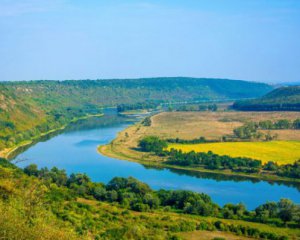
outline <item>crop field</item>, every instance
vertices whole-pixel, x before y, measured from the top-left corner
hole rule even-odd
[[[283,119],[288,119],[292,120],[300,118],[300,112],[221,112],[164,112],[151,117],[151,126],[144,126],[141,124],[135,124],[120,132],[112,144],[101,147],[100,151],[105,154],[115,158],[131,160],[133,161],[146,160],[150,162],[158,162],[163,160],[146,152],[137,151],[139,140],[146,136],[157,136],[163,139],[171,138],[190,139],[194,139],[202,136],[208,139],[220,139],[223,135],[232,134],[234,128],[241,126],[248,121],[258,121],[272,119],[272,120]],[[270,160],[276,161],[280,164],[291,163],[300,158],[300,144],[296,141],[300,141],[300,130],[286,129],[288,130],[271,130],[272,134],[278,133],[278,137],[276,142],[254,142],[218,143],[201,145],[202,151],[206,151],[211,150],[216,153],[234,156],[243,156],[260,159],[265,162]],[[191,150],[198,145],[190,145]],[[212,149],[202,149],[209,147]],[[183,146],[188,148],[188,145]]]
[[[264,163],[270,161],[276,162],[280,165],[284,164],[293,163],[300,158],[300,141],[273,141],[269,142],[223,142],[215,143],[193,144],[169,144],[168,149],[174,148],[175,149],[180,149],[184,152],[194,151],[199,152],[206,152],[211,151],[217,154],[222,155],[228,155],[234,157],[247,157],[260,160]]]
[[[300,117],[300,112],[227,112],[223,112],[167,112],[161,113],[152,117],[152,126],[147,129],[146,135],[155,135],[164,138],[171,138],[192,139],[198,138],[201,136],[210,139],[219,139],[224,135],[232,135],[233,129],[243,125],[246,121],[254,121],[256,122],[264,120],[274,120],[285,119],[294,120]],[[286,129],[288,130],[270,130],[271,134],[278,134],[278,140],[300,140],[300,130]]]

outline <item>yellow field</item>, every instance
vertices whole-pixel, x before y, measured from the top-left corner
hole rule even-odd
[[[169,144],[168,149],[174,148],[175,149],[180,149],[185,152],[188,152],[193,150],[197,152],[206,152],[211,151],[217,154],[222,155],[228,155],[234,157],[247,157],[260,160],[264,163],[269,161],[273,161],[278,163],[279,165],[283,164],[294,163],[295,161],[300,159],[300,141],[272,141],[270,142],[224,142],[216,143],[194,144]]]

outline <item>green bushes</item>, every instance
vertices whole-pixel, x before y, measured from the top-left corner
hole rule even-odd
[[[166,163],[168,164],[184,166],[203,166],[209,169],[229,169],[237,171],[252,171],[256,169],[258,171],[262,167],[262,163],[260,160],[256,160],[244,157],[231,157],[226,155],[222,156],[215,154],[210,151],[208,153],[202,152],[197,152],[193,151],[185,153],[180,150],[172,149],[164,153],[168,156]]]
[[[149,117],[144,118],[142,122],[141,122],[143,126],[151,126],[152,123],[151,118],[152,117],[147,116]]]
[[[68,177],[64,171],[56,168],[49,170],[43,168],[39,171],[35,165],[31,165],[23,169],[25,173],[32,176],[36,176],[43,180],[50,190],[47,194],[48,198],[54,201],[61,201],[78,197],[91,198],[112,203],[117,203],[122,206],[129,209],[140,212],[148,212],[159,208],[165,211],[170,211],[175,210],[183,213],[204,216],[210,216],[219,217],[227,219],[244,219],[266,223],[271,223],[282,226],[288,222],[293,222],[300,225],[300,206],[297,205],[286,199],[282,199],[277,203],[267,203],[260,206],[253,212],[249,212],[243,204],[225,204],[222,208],[213,202],[209,196],[203,193],[198,193],[182,190],[165,190],[153,191],[147,184],[143,183],[132,177],[127,178],[115,177],[110,182],[105,185],[101,183],[94,183],[84,174],[72,174]],[[58,187],[66,187],[64,192]]]
[[[48,170],[44,168],[39,170],[36,166],[27,167],[26,173],[32,177],[28,177],[16,168],[4,167],[7,163],[0,161],[0,190],[0,210],[1,216],[8,216],[0,220],[0,233],[4,230],[8,233],[18,234],[20,228],[28,239],[41,239],[32,235],[26,235],[27,233],[48,235],[44,231],[51,231],[51,237],[44,239],[76,239],[75,235],[70,232],[73,228],[80,236],[80,240],[88,236],[97,239],[169,239],[175,233],[189,231],[200,230],[233,232],[238,235],[275,240],[285,240],[286,237],[267,231],[252,227],[232,221],[222,219],[226,212],[228,218],[256,221],[262,211],[268,210],[270,211],[274,208],[274,204],[265,204],[254,212],[249,213],[242,204],[233,205],[229,203],[222,208],[213,203],[208,195],[178,190],[174,191],[164,190],[154,191],[147,185],[133,178],[114,178],[108,184],[94,183],[84,174],[74,174],[67,176],[65,171],[54,168]],[[296,213],[300,208],[286,199],[275,204],[278,208],[273,216],[289,216],[285,210],[290,209]],[[53,213],[56,217],[56,222],[59,218],[66,230],[64,234],[53,225],[46,226],[53,223],[46,216]],[[215,216],[219,218],[202,218],[178,215],[164,212],[169,211],[207,216]],[[15,213],[20,215],[13,220],[9,218],[13,216],[7,206],[1,208],[3,202],[9,202],[14,208]],[[23,200],[15,204],[16,196]],[[17,230],[12,228],[12,222],[17,226]],[[126,209],[136,210],[135,214]],[[288,221],[292,218],[284,218]],[[146,212],[142,214],[137,212]],[[98,199],[103,202],[94,200]]]
[[[142,151],[147,152],[153,152],[157,154],[159,154],[163,152],[163,149],[167,147],[167,142],[158,138],[159,137],[153,136],[148,136],[139,141],[139,147],[140,147]]]

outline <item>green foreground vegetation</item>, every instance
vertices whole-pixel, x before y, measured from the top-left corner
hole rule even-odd
[[[133,178],[114,178],[108,184],[94,183],[84,174],[72,174],[68,177],[64,171],[54,168],[50,170],[46,168],[38,169],[35,165],[31,165],[22,170],[2,159],[0,163],[0,210],[1,216],[0,223],[0,236],[5,239],[157,239],[181,239],[181,233],[195,231],[219,231],[226,232],[243,237],[271,239],[296,239],[300,237],[299,223],[300,217],[300,208],[287,199],[283,199],[277,203],[267,203],[260,206],[253,211],[249,211],[241,204],[234,205],[230,204],[220,207],[211,201],[209,196],[188,191],[168,191],[164,190],[154,191],[147,185]]]

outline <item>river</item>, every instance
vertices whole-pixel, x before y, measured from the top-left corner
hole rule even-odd
[[[268,201],[277,201],[281,198],[288,198],[300,204],[300,184],[269,182],[240,177],[229,177],[218,174],[192,173],[186,171],[167,169],[158,169],[150,168],[141,164],[127,161],[110,158],[102,155],[97,152],[97,146],[108,143],[115,138],[117,133],[133,123],[137,119],[131,119],[117,115],[114,109],[104,111],[106,116],[99,118],[92,118],[74,123],[61,132],[57,132],[35,143],[20,150],[11,160],[20,167],[23,167],[33,163],[37,164],[39,168],[44,167],[51,168],[55,166],[66,170],[68,174],[73,173],[85,173],[94,181],[107,183],[114,177],[118,176],[125,177],[132,176],[148,184],[154,189],[182,189],[205,193],[211,196],[213,200],[220,205],[227,203],[244,203],[248,209],[253,209],[259,205]]]

